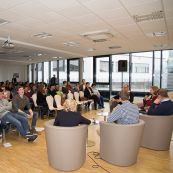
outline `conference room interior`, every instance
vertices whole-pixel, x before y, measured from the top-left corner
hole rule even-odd
[[[66,0],[62,1],[50,0],[8,0],[4,1],[0,0],[0,82],[10,81],[16,76],[17,82],[42,83],[49,84],[51,78],[55,75],[57,84],[62,85],[64,81],[69,81],[73,86],[80,82],[84,79],[91,84],[95,83],[96,87],[104,98],[105,108],[101,109],[93,110],[91,105],[89,110],[85,109],[80,110],[83,116],[97,122],[105,121],[105,117],[100,115],[105,112],[105,114],[110,113],[109,104],[109,99],[120,91],[124,83],[128,84],[130,90],[134,95],[134,104],[141,102],[143,98],[149,91],[151,86],[158,86],[158,88],[165,88],[171,93],[173,90],[173,0]],[[95,173],[114,172],[121,173],[126,171],[130,173],[144,173],[148,172],[155,173],[173,173],[173,136],[170,142],[170,148],[164,151],[160,150],[153,150],[140,146],[136,163],[129,166],[118,166],[105,161],[96,153],[100,153],[100,137],[97,132],[99,125],[98,123],[93,123],[88,126],[88,131],[86,147],[86,159],[83,165],[79,169],[67,172],[86,173],[91,172]],[[10,130],[5,135],[5,142],[12,145],[6,148],[1,140],[0,147],[0,172],[5,173],[21,172],[44,173],[49,173],[62,172],[61,170],[55,169],[49,165],[45,132],[44,128],[33,143],[29,143],[19,135],[16,131]],[[44,120],[39,117],[37,127],[46,128],[44,124],[55,117],[46,117]]]

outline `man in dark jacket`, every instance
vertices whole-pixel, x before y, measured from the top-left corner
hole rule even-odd
[[[160,89],[158,92],[158,96],[156,100],[154,102],[150,107],[148,110],[147,114],[150,115],[173,115],[173,103],[169,98],[167,92],[167,90],[165,89]]]

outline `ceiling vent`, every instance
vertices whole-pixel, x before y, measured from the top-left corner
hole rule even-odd
[[[118,49],[122,47],[120,46],[111,46],[107,48],[111,49]]]
[[[82,37],[83,35],[83,37],[93,41],[94,42],[103,42],[107,41],[113,37],[113,35],[107,30],[103,30],[99,31],[89,32],[81,34]]]
[[[156,11],[149,14],[143,15],[134,15],[133,18],[134,19],[136,23],[146,21],[156,20],[164,18],[164,11]]]
[[[0,18],[0,26],[6,24],[10,22],[6,20]]]
[[[10,49],[14,48],[14,44],[11,42],[10,37],[10,35],[7,40],[3,43],[2,48],[9,49]]]
[[[68,42],[62,43],[66,46],[73,47],[78,47],[80,44],[78,42],[70,41]]]

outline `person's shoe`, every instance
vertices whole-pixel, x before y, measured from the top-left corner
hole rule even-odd
[[[37,132],[35,128],[33,128],[29,131],[33,134],[37,134]]]
[[[28,138],[28,142],[32,142],[36,140],[35,139],[39,136],[35,135],[33,135]]]

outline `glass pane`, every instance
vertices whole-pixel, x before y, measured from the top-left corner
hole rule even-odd
[[[133,53],[132,56],[132,65],[131,82],[131,90],[134,91],[145,92],[149,92],[149,89],[152,84],[152,59],[153,53],[151,52],[143,52],[139,53]]]
[[[42,67],[43,69],[42,63],[38,63],[38,82],[42,82]]]
[[[83,79],[84,79],[88,82],[92,83],[93,81],[93,57],[85,57],[87,58],[83,58],[84,64]]]
[[[57,69],[58,71],[57,66],[57,61],[51,61],[51,76],[52,78],[54,74],[55,76],[56,78],[57,76]]]
[[[33,82],[32,81],[32,64],[28,65],[29,70],[28,68],[29,74],[29,83]]]
[[[162,88],[167,88],[169,90],[173,90],[173,50],[165,50],[167,51],[163,51],[162,60]]]
[[[121,90],[122,86],[122,82],[125,83],[127,83],[128,85],[129,81],[129,54],[122,54],[118,55],[112,55],[112,91],[117,91]],[[118,62],[122,60],[126,60],[127,62],[127,72],[118,72]]]
[[[160,89],[160,69],[161,55],[161,51],[155,51],[154,54],[154,85],[159,87]]]
[[[69,66],[70,72],[69,70],[70,75],[69,73],[70,78],[70,82],[79,82],[79,60],[70,60],[69,62]]]
[[[44,62],[44,81],[45,83],[49,83],[49,62]]]
[[[99,57],[101,58],[96,58],[96,82],[104,82],[109,83],[109,57]]]
[[[59,83],[61,84],[64,82],[62,81],[67,81],[67,60],[59,60]]]

